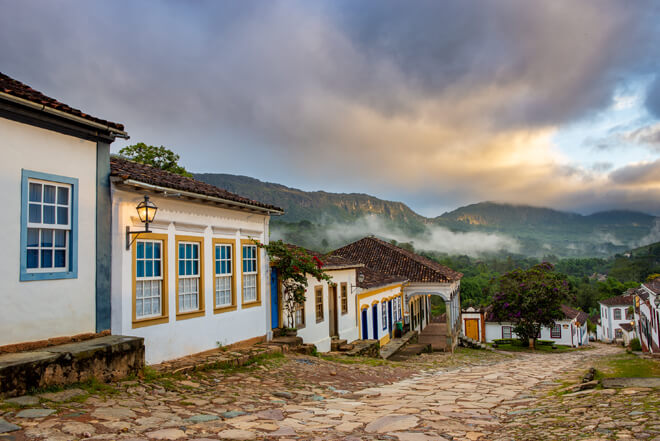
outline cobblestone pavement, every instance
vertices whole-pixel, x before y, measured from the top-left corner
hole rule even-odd
[[[456,355],[430,354],[406,363],[366,362],[353,364],[339,363],[334,359],[297,356],[275,357],[246,368],[231,370],[209,370],[197,374],[162,376],[148,370],[144,379],[125,381],[112,386],[86,385],[84,389],[69,389],[3,403],[0,412],[0,430],[17,424],[21,429],[0,435],[0,441],[35,439],[63,440],[84,439],[157,440],[189,439],[264,440],[392,440],[407,441],[547,439],[570,440],[585,437],[592,439],[659,439],[657,396],[647,390],[597,391],[559,397],[547,393],[561,385],[556,380],[570,376],[577,378],[595,358],[622,350],[611,346],[600,346],[596,349],[556,354],[525,354],[503,355],[487,351],[463,350]]]

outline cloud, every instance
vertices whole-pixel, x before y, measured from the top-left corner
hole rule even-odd
[[[610,174],[610,178],[617,183],[628,186],[639,186],[660,189],[660,159],[652,162],[644,162],[625,166],[614,171]]]
[[[656,75],[655,79],[651,84],[648,91],[645,103],[648,110],[658,118],[660,118],[660,75]]]
[[[610,105],[615,90],[624,77],[652,72],[660,47],[656,23],[660,17],[657,2],[642,1],[631,4],[612,0],[535,2],[519,1],[484,2],[471,0],[406,3],[396,1],[330,2],[263,1],[228,4],[221,2],[50,2],[0,0],[4,13],[0,19],[0,59],[9,74],[94,115],[125,123],[133,140],[169,146],[182,155],[187,169],[246,174],[301,187],[364,191],[440,200],[445,207],[484,199],[568,208],[618,203],[650,206],[658,198],[655,188],[620,187],[600,170],[584,170],[574,164],[550,141],[560,126]]]
[[[626,140],[637,143],[644,144],[660,152],[660,123],[656,123],[650,125],[644,126],[635,130],[627,132],[622,135]]]

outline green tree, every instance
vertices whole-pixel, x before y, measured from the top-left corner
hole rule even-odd
[[[569,285],[562,275],[554,272],[552,264],[545,262],[534,266],[527,270],[517,269],[509,272],[500,277],[495,283],[495,292],[492,303],[491,318],[499,322],[509,322],[514,324],[514,330],[523,343],[529,342],[534,346],[539,333],[542,326],[553,327],[556,321],[564,317],[561,306],[569,297]]]
[[[287,324],[290,328],[295,326],[295,312],[306,300],[305,292],[308,285],[307,275],[311,276],[320,281],[331,281],[331,277],[322,269],[324,263],[316,256],[311,256],[302,248],[290,246],[279,240],[265,245],[254,241],[257,246],[266,250],[273,265],[277,270],[279,280],[282,285],[283,297],[283,306],[287,319]]]
[[[156,147],[141,142],[136,144],[122,148],[118,153],[122,156],[133,161],[153,166],[169,172],[188,177],[193,176],[178,164],[180,156],[164,146]]]

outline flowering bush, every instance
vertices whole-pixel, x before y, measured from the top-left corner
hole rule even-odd
[[[493,321],[514,323],[514,331],[524,344],[531,340],[534,345],[542,326],[553,327],[556,321],[565,318],[560,306],[569,298],[569,286],[567,281],[560,275],[554,272],[552,264],[545,262],[526,270],[517,269],[503,275],[495,282],[492,306],[488,319]]]
[[[320,281],[331,281],[331,277],[322,269],[323,263],[319,257],[311,255],[301,248],[289,246],[280,240],[265,245],[255,241],[256,245],[266,250],[273,266],[277,269],[279,281],[282,286],[283,302],[283,308],[286,314],[286,319],[288,327],[295,327],[295,312],[306,300],[305,292],[308,285],[307,276],[311,276]]]

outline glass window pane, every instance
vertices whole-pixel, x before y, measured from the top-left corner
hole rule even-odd
[[[41,184],[35,183],[30,183],[29,186],[29,201],[32,202],[41,202],[41,191],[42,187]]]
[[[44,268],[52,268],[53,264],[52,260],[53,256],[52,254],[52,250],[42,250],[41,253],[41,267]]]
[[[68,207],[58,207],[57,210],[57,224],[62,225],[67,225],[68,223]]]
[[[136,252],[138,260],[139,259],[143,259],[144,257],[144,242],[138,242],[137,244],[137,248]]]
[[[161,273],[161,261],[159,260],[155,260],[154,263],[154,277],[160,277]]]
[[[145,256],[147,259],[151,259],[153,256],[153,244],[152,242],[148,242],[144,245],[146,245],[145,250]]]
[[[197,275],[198,273],[198,260],[194,260],[193,263],[192,272],[191,274]]]
[[[192,262],[190,261],[186,261],[185,264],[185,275],[191,275],[192,273]]]
[[[69,189],[64,187],[58,187],[57,192],[57,203],[61,205],[68,205],[69,203]]]
[[[185,245],[183,244],[179,244],[179,259],[184,259],[185,257]]]
[[[149,260],[145,261],[146,266],[145,269],[145,277],[153,277],[153,262],[152,260]]]
[[[55,246],[58,247],[65,247],[66,245],[66,239],[67,231],[65,230],[55,230]]]
[[[53,245],[53,230],[49,229],[42,229],[41,232],[41,246],[44,247],[52,247]]]
[[[179,263],[179,275],[181,276],[185,275],[185,262],[184,260],[180,260]]]
[[[27,246],[30,247],[37,247],[39,244],[39,234],[40,230],[39,229],[29,228],[27,234]]]
[[[66,265],[65,258],[65,254],[66,256],[65,250],[56,250],[55,253],[55,265],[53,265],[57,268],[64,268]]]
[[[43,208],[43,223],[46,224],[55,224],[55,207],[53,206],[44,205]]]
[[[192,258],[197,259],[198,257],[199,246],[197,245],[192,245]]]
[[[160,251],[161,247],[160,242],[155,242],[154,245],[154,258],[156,259],[160,259],[161,256]]]
[[[51,185],[44,185],[43,192],[43,199],[44,203],[55,203],[55,195],[56,187]]]
[[[29,204],[29,222],[36,223],[41,223],[41,205],[37,204]]]
[[[38,250],[27,250],[27,268],[32,269],[34,268],[38,268],[39,260],[39,256],[38,258],[39,253]]]
[[[144,277],[144,261],[137,261],[136,264],[136,274],[138,278]]]

